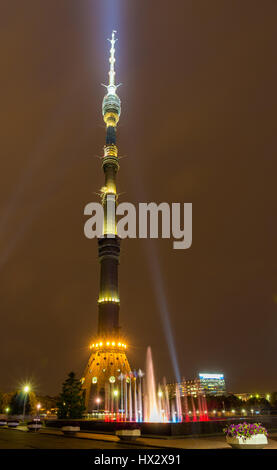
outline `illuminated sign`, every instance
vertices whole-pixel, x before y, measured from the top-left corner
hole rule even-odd
[[[200,380],[201,379],[224,379],[224,374],[219,374],[203,373],[199,373]]]

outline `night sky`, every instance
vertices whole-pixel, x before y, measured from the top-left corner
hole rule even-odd
[[[118,129],[118,151],[123,157],[117,183],[121,202],[193,202],[193,242],[190,250],[172,250],[172,240],[123,240],[119,274],[121,305],[120,320],[129,345],[128,356],[132,366],[144,368],[146,348],[151,344],[157,377],[174,381],[176,368],[187,378],[193,378],[200,372],[225,372],[228,390],[236,392],[266,392],[277,390],[276,360],[277,326],[276,215],[276,122],[277,96],[276,25],[277,1],[233,0],[23,0],[3,0],[0,13],[1,98],[0,241],[0,298],[1,320],[0,362],[0,390],[10,391],[29,378],[38,393],[57,394],[67,373],[74,370],[81,376],[89,354],[88,346],[97,328],[97,300],[99,285],[99,266],[96,240],[87,240],[83,234],[85,204],[98,200],[96,195],[104,181],[100,159],[105,139],[105,126],[100,112],[105,89],[100,85],[107,82],[109,44],[106,39],[114,28],[118,31],[116,72],[118,81],[123,83],[118,92],[122,102],[122,113]],[[170,344],[169,325],[174,339]]]

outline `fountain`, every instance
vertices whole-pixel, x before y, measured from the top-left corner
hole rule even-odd
[[[114,421],[136,423],[174,423],[208,421],[208,413],[206,399],[198,388],[194,397],[192,394],[188,397],[186,386],[181,390],[180,384],[176,384],[174,393],[170,395],[165,377],[162,384],[156,385],[151,348],[148,346],[146,356],[146,370],[145,375],[141,370],[133,371],[128,374],[121,374],[118,376],[119,386],[118,390],[114,383],[106,384],[105,391],[105,409],[101,414],[98,410],[98,418],[104,415],[104,420],[109,422]],[[182,383],[186,384],[184,378]]]
[[[176,385],[174,389],[168,386],[164,376],[162,383],[156,383],[151,348],[147,347],[145,374],[141,369],[124,374],[119,371],[118,377],[112,377],[112,381],[107,382],[101,396],[94,397],[93,402],[97,403],[97,408],[85,419],[79,421],[81,429],[92,430],[102,432],[120,432],[120,436],[126,438],[130,435],[136,438],[140,433],[163,436],[184,435],[216,432],[222,424],[218,425],[214,419],[210,423],[208,412],[206,398],[202,391],[199,387],[188,392],[187,383],[184,379],[181,383]],[[54,421],[46,425],[52,426],[63,423]],[[103,409],[98,409],[101,402]],[[63,425],[68,425],[66,419]]]

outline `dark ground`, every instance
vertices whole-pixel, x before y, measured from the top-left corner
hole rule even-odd
[[[84,439],[72,438],[54,435],[35,433],[21,432],[23,431],[8,429],[0,429],[0,449],[127,449],[131,446],[116,443]],[[144,448],[143,446],[138,446],[132,445],[132,448]]]
[[[4,455],[1,451],[3,449],[70,449],[82,450],[88,449],[108,450],[107,449],[117,450],[148,449],[155,449],[155,452],[164,449],[171,452],[178,449],[195,450],[213,450],[217,449],[226,450],[231,449],[223,435],[203,436],[192,436],[184,438],[162,439],[147,437],[140,438],[137,444],[122,444],[113,441],[113,436],[102,435],[101,441],[95,434],[89,438],[72,438],[54,434],[49,434],[45,432],[37,433],[31,433],[18,430],[8,429],[0,429],[0,455],[1,459]],[[277,432],[274,432],[269,435],[268,445],[264,448],[270,450],[277,450]]]

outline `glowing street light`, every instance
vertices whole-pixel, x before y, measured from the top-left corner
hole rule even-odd
[[[119,394],[118,390],[114,390],[113,393],[113,394],[115,398],[115,404],[116,412],[118,412],[118,400],[119,402],[118,398]]]
[[[97,404],[97,409],[99,412],[99,406],[101,402],[101,398],[99,397],[98,396],[95,400],[95,401]]]
[[[5,410],[7,414],[9,413],[10,409],[8,406]]]
[[[30,386],[29,385],[25,385],[23,389],[24,395],[25,393],[24,398],[23,413],[23,423],[25,419],[25,410],[27,397],[30,390]]]
[[[39,413],[41,406],[41,405],[39,402],[36,406],[37,410],[37,415],[39,418]]]

